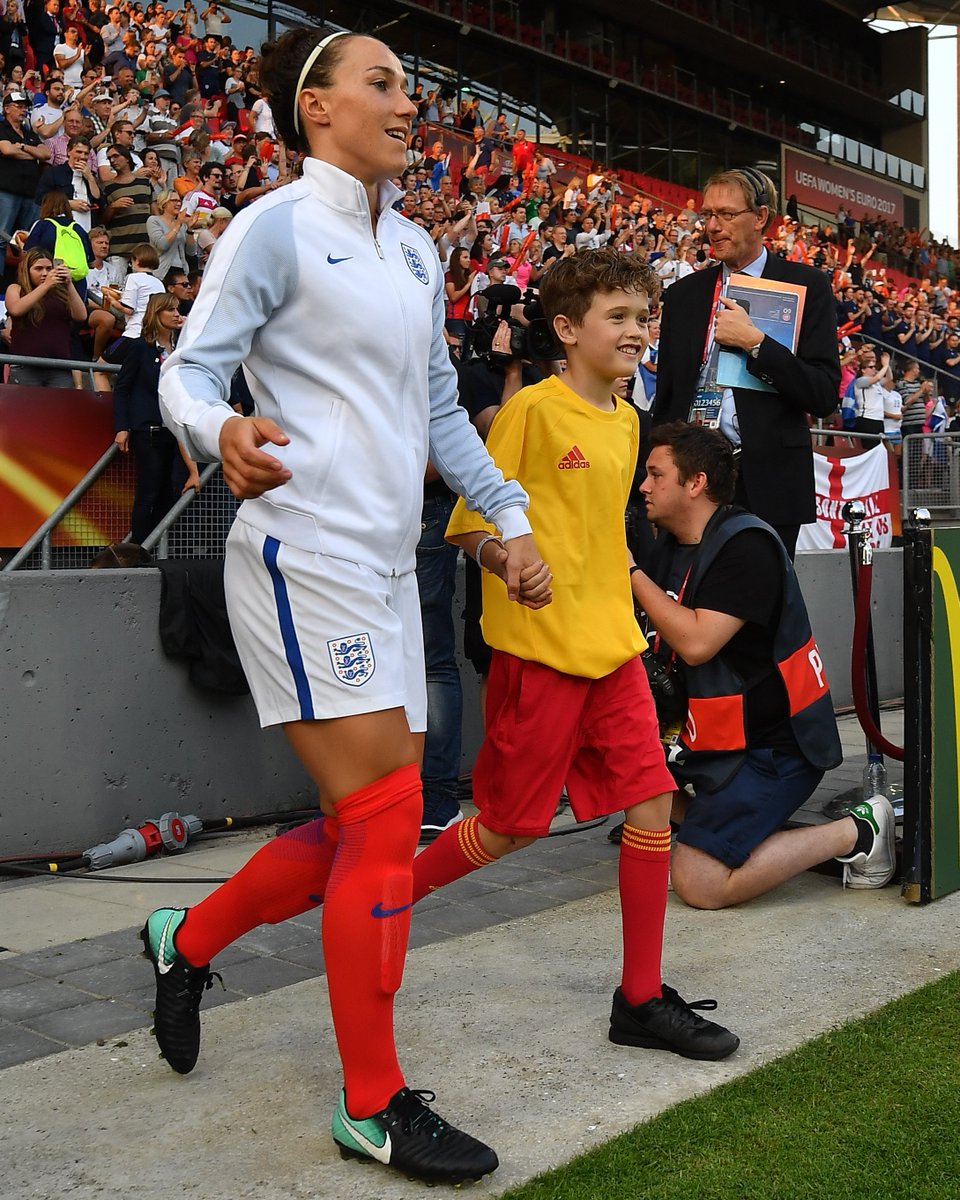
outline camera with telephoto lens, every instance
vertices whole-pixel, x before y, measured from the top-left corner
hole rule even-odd
[[[641,657],[647,676],[661,729],[681,724],[685,720],[687,713],[687,702],[685,691],[676,671],[671,664],[665,664],[651,650],[647,650]]]
[[[505,365],[516,360],[539,361],[553,361],[563,357],[563,351],[554,338],[535,293],[530,289],[524,294],[513,284],[493,284],[481,293],[486,302],[485,312],[471,325],[471,348],[474,355],[485,358],[490,366]],[[512,316],[513,307],[524,301],[523,322]],[[509,334],[509,339],[497,336],[504,323]]]

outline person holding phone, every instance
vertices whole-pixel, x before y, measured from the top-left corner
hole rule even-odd
[[[69,267],[43,247],[32,247],[21,256],[16,279],[5,291],[5,307],[13,325],[9,352],[13,355],[65,360],[71,359],[71,336],[72,322],[86,319],[86,307],[75,287]],[[9,383],[23,385],[68,388],[73,386],[71,370],[63,368],[15,364],[10,367]]]

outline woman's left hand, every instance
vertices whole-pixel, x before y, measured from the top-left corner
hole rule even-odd
[[[187,479],[181,491],[181,496],[192,488],[198,495],[201,489],[201,480],[197,469],[195,466],[189,471]]]

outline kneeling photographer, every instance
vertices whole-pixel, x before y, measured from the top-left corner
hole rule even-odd
[[[882,887],[894,875],[894,816],[889,802],[880,795],[856,807],[850,816],[824,825],[786,830],[783,826],[842,757],[829,688],[792,563],[774,529],[733,503],[737,467],[728,442],[718,431],[677,422],[654,428],[641,492],[659,536],[650,563],[630,568],[633,596],[646,616],[654,661],[648,665],[669,767],[680,785],[673,816],[679,828],[671,866],[673,890],[688,905],[713,910],[749,900],[830,857],[843,862],[845,883],[854,888]]]

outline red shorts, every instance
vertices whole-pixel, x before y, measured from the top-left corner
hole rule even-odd
[[[488,679],[485,738],[473,767],[473,797],[485,827],[503,835],[544,836],[549,830],[564,783],[576,818],[581,821],[613,813],[677,789],[665,763],[653,700],[641,659],[634,658],[607,676],[594,680],[574,676],[494,650]]]

